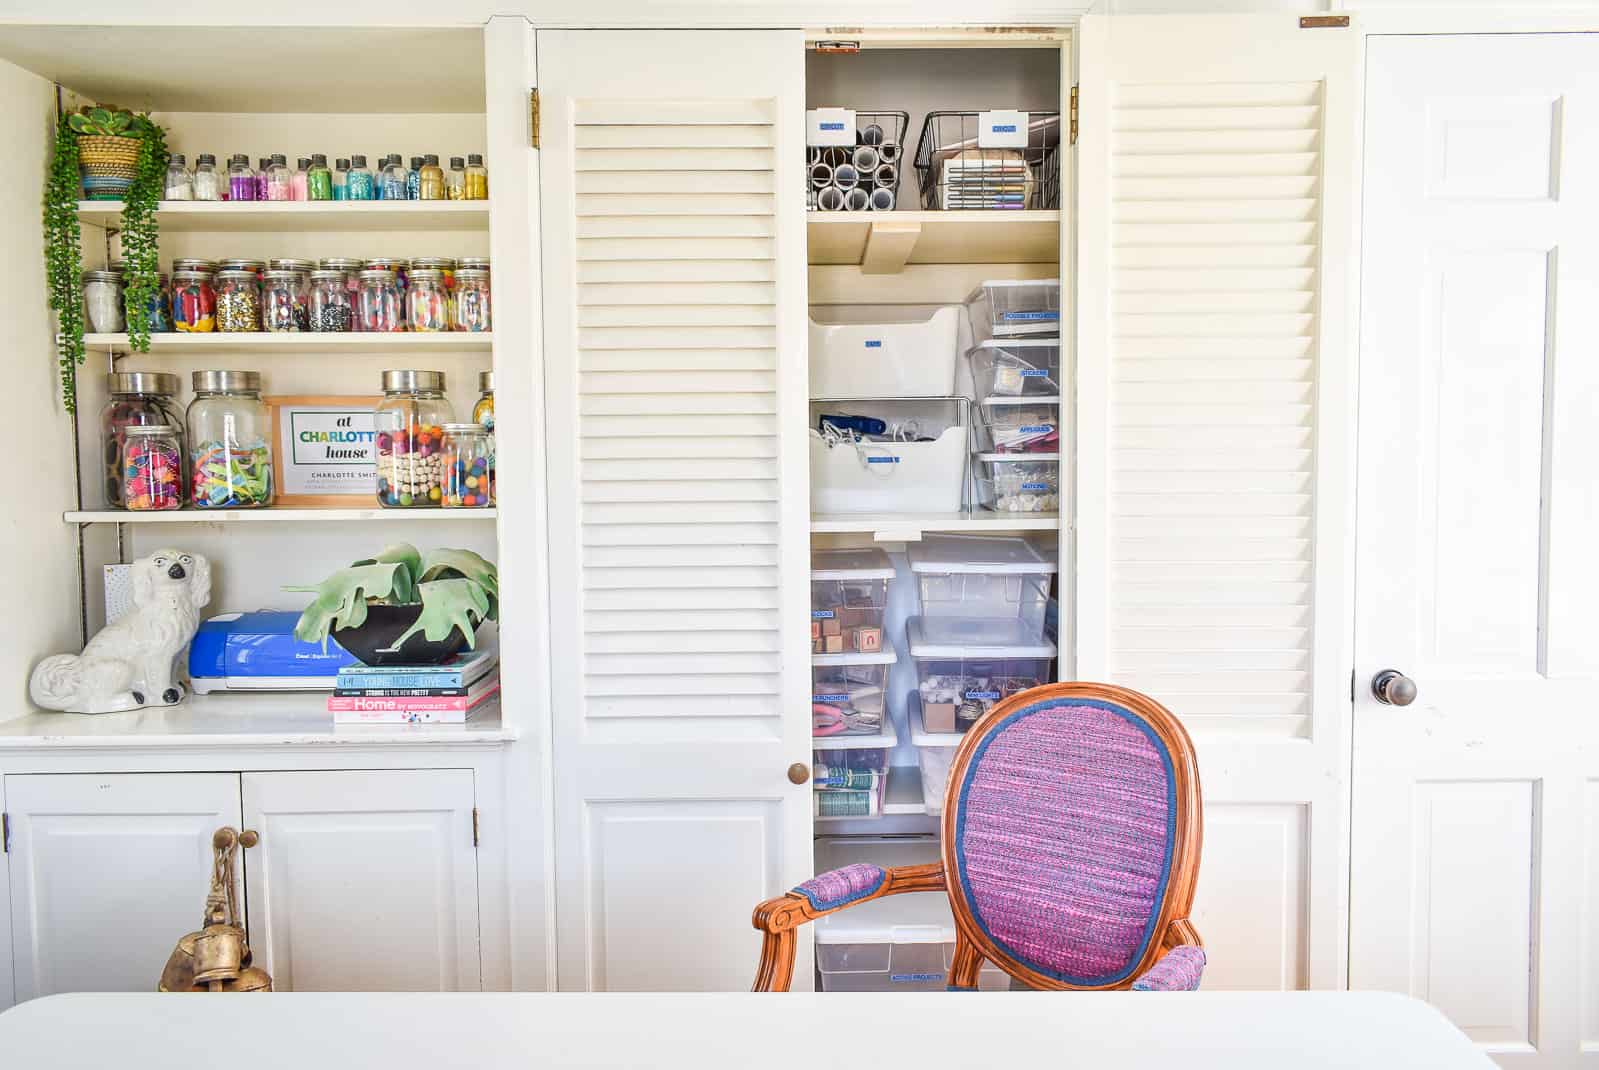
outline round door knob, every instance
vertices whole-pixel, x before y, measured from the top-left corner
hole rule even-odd
[[[1397,706],[1408,706],[1414,701],[1418,693],[1417,686],[1413,680],[1397,670],[1387,669],[1376,674],[1371,681],[1371,693],[1381,703]]]
[[[809,765],[802,763],[795,763],[790,765],[787,771],[788,778],[793,784],[798,785],[806,783],[810,778],[811,773]]]
[[[239,845],[247,849],[254,848],[259,843],[259,837],[257,831],[246,829],[239,834]]]

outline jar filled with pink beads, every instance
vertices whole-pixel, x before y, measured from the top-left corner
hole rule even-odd
[[[262,307],[263,328],[269,332],[301,332],[309,329],[308,312],[303,288],[304,277],[296,271],[280,269],[266,271],[263,290]]]
[[[402,317],[402,297],[394,271],[370,267],[360,272],[360,285],[356,295],[356,329],[362,332],[399,332],[405,329]]]
[[[451,329],[449,313],[449,299],[444,272],[432,269],[413,269],[410,274],[407,298],[407,320],[412,331],[419,332],[444,332]]]
[[[122,475],[122,498],[125,509],[135,511],[177,510],[182,504],[182,450],[178,428],[167,424],[128,426],[124,433],[121,469]]]
[[[454,317],[453,330],[465,332],[487,332],[492,330],[490,284],[490,273],[486,270],[462,267],[456,271],[453,299]]]
[[[308,306],[310,329],[316,332],[342,333],[351,331],[353,326],[352,297],[346,285],[346,276],[342,270],[320,269],[311,273]]]

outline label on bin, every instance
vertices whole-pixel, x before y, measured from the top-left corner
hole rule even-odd
[[[868,464],[896,464],[900,462],[900,457],[891,455],[885,456],[872,455],[865,458]]]
[[[979,112],[978,148],[1027,148],[1029,140],[1029,112],[1010,110]]]
[[[864,343],[865,348],[871,349],[876,348],[882,348],[883,342],[878,339],[867,339]]]
[[[1005,311],[1000,318],[1005,321],[1059,321],[1059,311]]]
[[[849,696],[846,692],[841,694],[813,694],[813,702],[828,703],[847,703],[849,700]]]
[[[1018,430],[1020,434],[1046,434],[1052,432],[1055,428],[1051,425],[1029,425],[1020,427]]]
[[[1021,491],[1047,491],[1049,488],[1048,484],[1043,482],[1031,482],[1021,484]]]
[[[857,140],[855,111],[849,109],[837,108],[821,108],[807,111],[807,144],[813,146],[838,146],[853,147]]]
[[[928,973],[913,973],[891,974],[890,979],[891,983],[924,983],[945,980],[945,973]]]
[[[999,691],[970,691],[965,693],[964,698],[971,700],[988,700],[992,701],[997,700],[1001,697]]]
[[[818,620],[831,619],[835,616],[834,610],[812,610],[812,619]]]
[[[1046,377],[1048,374],[1048,369],[1028,368],[1030,369],[1020,369],[1019,374],[1023,377],[1030,377],[1034,378],[1041,377]]]

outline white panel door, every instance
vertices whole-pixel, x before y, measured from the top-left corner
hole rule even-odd
[[[481,989],[477,871],[473,824],[474,784],[471,770],[383,770],[245,773],[243,777],[244,821],[261,839],[245,860],[250,942],[257,963],[272,974],[277,991],[475,991]]]
[[[237,774],[12,775],[4,777],[6,811],[10,827],[9,877],[16,1000],[72,991],[153,991],[178,938],[201,927],[212,868],[212,834],[222,826],[240,827],[240,786]]]
[[[1295,16],[1086,17],[1081,40],[1079,161],[1079,338],[1078,675],[1140,689],[1174,710],[1196,740],[1207,824],[1194,916],[1210,954],[1206,988],[1340,987],[1343,971],[1350,586],[1352,375],[1352,226],[1357,28],[1301,28]]]
[[[1361,337],[1359,526],[1350,973],[1352,987],[1402,990],[1433,1002],[1507,1067],[1599,1067],[1599,719],[1596,715],[1599,482],[1599,36],[1595,35],[1375,37],[1369,45]],[[1370,680],[1385,668],[1405,672],[1418,688],[1413,706],[1384,705],[1372,693]]]
[[[752,982],[759,952],[751,908],[810,872],[810,785],[789,783],[787,769],[809,761],[808,651],[799,621],[807,612],[808,476],[805,448],[805,232],[798,177],[803,166],[803,40],[799,32],[539,31],[551,575],[559,984],[566,990],[744,989]],[[795,973],[803,984],[812,974],[804,960]]]

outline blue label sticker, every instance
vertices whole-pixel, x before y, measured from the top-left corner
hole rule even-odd
[[[890,974],[891,983],[924,983],[945,980],[945,973],[905,973],[903,974]]]
[[[1021,376],[1031,378],[1045,377],[1049,374],[1047,369],[1023,369],[1019,371]]]
[[[1018,432],[1022,434],[1046,434],[1054,431],[1053,425],[1030,425],[1019,427]]]
[[[1010,124],[995,124],[991,125],[990,130],[996,133],[1015,133],[1017,130],[1017,125],[1012,123]]]
[[[1019,312],[1008,311],[1003,313],[1001,318],[1006,321],[1059,321],[1059,311],[1041,311]]]
[[[819,123],[819,129],[826,131],[841,131],[845,128],[845,124],[840,121],[827,121]]]
[[[847,693],[842,693],[838,694],[813,694],[813,702],[830,703],[844,703],[849,701],[849,697]]]
[[[996,691],[969,691],[964,694],[965,698],[971,700],[989,700],[991,701],[1000,699],[1000,693]]]
[[[812,610],[812,616],[813,620],[819,620],[832,619],[835,615],[833,610]]]
[[[1047,491],[1049,488],[1048,483],[1036,482],[1021,484],[1021,491]]]
[[[899,463],[900,458],[896,456],[868,456],[866,459],[868,464],[876,464]]]
[[[881,348],[883,344],[881,340],[869,339],[864,342],[865,348]]]

